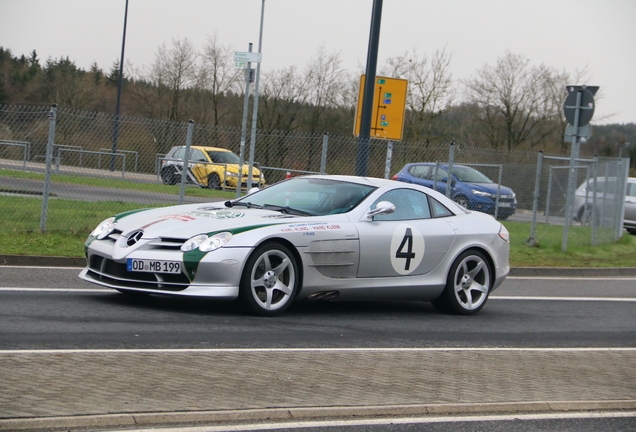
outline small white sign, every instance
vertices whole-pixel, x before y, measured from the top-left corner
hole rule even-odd
[[[261,62],[261,53],[245,52],[234,52],[234,61],[237,62],[252,62],[257,63]]]

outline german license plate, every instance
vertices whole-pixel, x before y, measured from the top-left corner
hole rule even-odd
[[[168,273],[176,274],[181,273],[181,263],[175,261],[153,260],[128,258],[127,263],[127,270],[134,272]]]
[[[511,207],[511,203],[505,203],[507,202],[501,203],[500,201],[499,206],[500,207],[508,208]]]

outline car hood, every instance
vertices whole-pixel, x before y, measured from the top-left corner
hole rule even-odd
[[[235,173],[238,173],[238,165],[236,164],[227,164],[227,171]],[[249,173],[249,165],[245,163],[242,167],[242,174],[244,175],[248,175]],[[259,169],[255,167],[253,167],[252,175],[255,176],[260,176],[261,173]]]
[[[239,229],[250,226],[283,223],[287,221],[305,218],[273,211],[257,209],[248,209],[244,207],[226,208],[222,202],[217,204],[197,204],[142,210],[120,214],[116,218],[116,229],[126,236],[133,231],[143,230],[143,239],[153,239],[159,237],[181,239],[187,239],[199,234],[205,234],[218,231]]]
[[[492,194],[496,194],[498,189],[499,185],[494,183],[464,183],[472,189]],[[500,195],[510,195],[514,194],[511,188],[502,185],[500,188]]]

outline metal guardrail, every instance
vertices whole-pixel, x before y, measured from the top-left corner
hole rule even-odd
[[[125,153],[134,155],[135,159],[134,170],[137,173],[138,169],[139,152],[135,151],[127,150],[116,149],[116,153]],[[108,152],[108,154],[112,155],[112,149],[100,148],[99,151],[102,152]],[[99,156],[98,159],[98,168],[101,168],[101,156]]]
[[[123,157],[122,168],[122,179],[125,179],[126,163],[126,154],[121,153],[117,153],[113,154],[112,152],[96,152],[92,151],[78,150],[71,148],[58,148],[56,161],[55,172],[57,174],[59,174],[59,168],[61,164],[62,157],[62,153],[79,153],[80,156],[79,161],[79,166],[82,167],[82,155],[86,154],[105,155],[119,157]]]
[[[29,160],[30,156],[30,149],[31,143],[29,142],[20,141],[4,140],[0,140],[0,145],[4,146],[15,147],[19,147],[23,148],[23,169],[25,169],[27,160]]]

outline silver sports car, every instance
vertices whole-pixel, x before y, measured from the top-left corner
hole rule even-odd
[[[391,180],[343,176],[310,175],[289,179],[232,201],[148,209],[123,213],[105,220],[92,232],[86,242],[87,267],[79,274],[82,279],[129,294],[162,294],[237,299],[252,313],[267,316],[279,315],[296,299],[321,300],[415,300],[431,302],[440,311],[459,314],[474,314],[484,306],[490,292],[503,282],[509,271],[509,234],[505,227],[489,215],[465,210],[443,195],[428,188]]]

